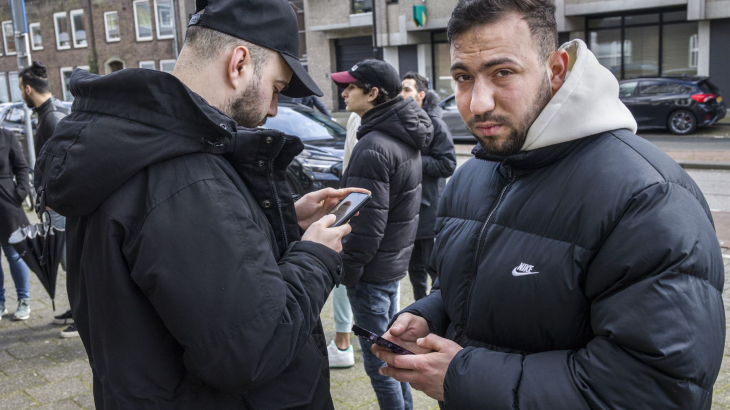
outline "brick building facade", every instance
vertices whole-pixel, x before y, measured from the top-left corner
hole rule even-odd
[[[176,58],[176,51],[182,47],[184,29],[195,5],[195,0],[26,0],[26,10],[30,41],[31,59],[44,62],[48,67],[48,75],[52,93],[60,99],[68,100],[72,98],[67,88],[68,77],[74,68],[81,68],[104,75],[125,68],[139,67],[171,71]],[[0,102],[20,101],[20,94],[17,83],[17,57],[13,51],[12,29],[9,6],[6,2],[0,5],[3,40],[0,46]],[[176,28],[178,32],[176,43],[175,34]]]

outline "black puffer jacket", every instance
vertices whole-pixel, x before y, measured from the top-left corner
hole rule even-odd
[[[326,351],[319,315],[326,298],[341,275],[340,255],[322,245],[300,241],[294,206],[285,179],[285,169],[303,147],[300,140],[269,129],[236,129],[236,123],[209,105],[170,74],[142,69],[129,69],[101,77],[77,69],[71,77],[71,89],[75,97],[73,113],[61,121],[39,158],[37,185],[48,206],[67,217],[68,259],[68,291],[75,322],[94,370],[94,395],[97,409],[331,409]]]
[[[434,128],[432,141],[428,146],[423,148],[421,152],[423,172],[421,207],[419,215],[419,223],[417,235],[417,239],[425,239],[435,237],[436,218],[439,200],[446,184],[446,179],[452,176],[456,168],[456,156],[452,136],[447,126],[442,119],[442,108],[438,105],[439,101],[438,95],[430,90],[426,95],[422,108],[429,116]]]
[[[52,136],[58,123],[71,112],[59,100],[54,97],[52,97],[40,106],[33,109],[38,115],[38,124],[35,133],[34,141],[36,157],[40,155],[41,150],[43,146]]]
[[[357,136],[359,140],[353,151],[350,163],[342,179],[342,187],[358,187],[371,190],[373,198],[352,222],[352,233],[343,240],[344,285],[352,286],[361,281],[375,283],[386,283],[398,280],[405,276],[416,236],[421,195],[421,179],[422,171],[420,150],[429,144],[432,137],[433,128],[430,119],[413,99],[405,100],[400,96],[370,110],[363,117]]]
[[[723,355],[726,325],[722,297],[724,278],[722,257],[709,209],[697,185],[671,158],[647,141],[622,128],[557,143],[569,135],[578,137],[585,129],[614,123],[635,129],[635,122],[618,98],[618,83],[581,42],[568,46],[573,59],[576,47],[583,51],[564,84],[532,126],[525,143],[541,147],[522,151],[505,159],[493,157],[480,150],[450,180],[439,207],[436,242],[431,264],[440,277],[431,294],[404,310],[426,317],[432,332],[447,337],[464,347],[449,365],[444,384],[445,408],[460,410],[576,410],[621,409],[708,410]]]
[[[12,132],[8,130],[0,128],[0,245],[8,245],[9,236],[18,228],[30,224],[23,208],[22,203],[28,194],[29,188],[29,179],[28,166],[22,148]]]

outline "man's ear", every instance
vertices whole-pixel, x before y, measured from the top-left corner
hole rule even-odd
[[[554,96],[564,83],[567,76],[570,60],[568,52],[564,50],[558,50],[554,52],[548,60],[548,66],[552,95]]]
[[[248,71],[253,69],[253,64],[250,53],[247,47],[243,46],[239,46],[229,53],[229,60],[227,66],[227,77],[230,83],[231,87],[237,90],[243,85],[242,79],[248,75]]]
[[[29,96],[31,96],[33,91],[34,91],[32,87],[29,85],[24,85],[23,87],[26,95]]]
[[[379,94],[379,90],[377,87],[373,87],[368,94],[367,99],[368,102],[374,102],[377,98]]]
[[[419,98],[422,102],[424,100],[426,96],[426,92],[422,91],[418,93]]]

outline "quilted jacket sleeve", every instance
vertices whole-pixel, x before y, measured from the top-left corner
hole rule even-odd
[[[9,153],[9,162],[12,167],[12,171],[15,177],[16,186],[15,187],[16,200],[19,205],[28,195],[29,189],[29,168],[22,149],[18,140],[14,137],[10,131],[4,130],[2,131],[6,133],[11,146]]]
[[[143,291],[171,334],[184,350],[184,366],[194,375],[211,386],[224,391],[244,393],[276,377],[295,359],[308,341],[319,320],[320,311],[340,275],[341,261],[338,253],[317,243],[302,241],[293,243],[277,262],[267,234],[257,223],[232,183],[222,180],[200,181],[180,191],[157,207],[147,218],[129,253],[132,265],[132,278]]]
[[[444,308],[444,303],[441,294],[440,285],[438,279],[434,283],[428,296],[417,301],[401,311],[392,320],[388,327],[390,327],[400,314],[405,313],[410,313],[424,318],[428,323],[430,332],[440,336],[444,337],[451,322]]]
[[[433,119],[434,131],[433,139],[430,146],[429,155],[422,155],[423,174],[436,178],[449,178],[454,174],[456,167],[456,157],[454,145],[448,128],[442,120],[438,119]]]
[[[475,409],[508,410],[556,409],[591,410],[646,409],[679,410],[710,409],[713,384],[718,374],[723,354],[725,334],[725,318],[721,295],[724,279],[722,258],[711,220],[706,208],[688,189],[674,183],[662,182],[648,187],[633,197],[626,206],[619,221],[603,241],[586,273],[585,292],[591,303],[591,326],[595,337],[584,348],[577,351],[553,351],[528,355],[500,353],[481,348],[466,347],[451,362],[444,384],[446,409]]]
[[[345,187],[355,187],[367,189],[371,192],[372,200],[360,211],[359,215],[351,220],[352,233],[343,239],[343,250],[342,257],[344,269],[344,277],[342,283],[348,286],[355,285],[363,274],[364,266],[368,264],[376,254],[385,233],[388,217],[390,198],[390,166],[387,158],[379,152],[373,149],[356,150],[348,168]]]

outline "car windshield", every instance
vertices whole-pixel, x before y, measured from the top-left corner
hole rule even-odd
[[[267,119],[265,127],[283,132],[287,134],[297,136],[304,141],[319,140],[335,140],[332,142],[344,142],[346,136],[346,132],[343,128],[317,112],[309,110],[296,110],[292,108],[279,105],[277,117]]]

